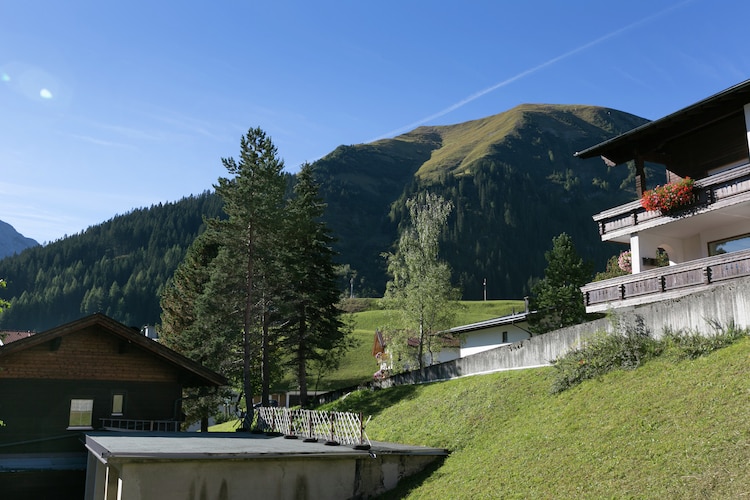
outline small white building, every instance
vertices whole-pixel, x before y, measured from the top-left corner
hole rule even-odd
[[[460,339],[459,356],[461,358],[530,338],[531,334],[528,327],[528,312],[524,312],[451,328],[448,333]]]

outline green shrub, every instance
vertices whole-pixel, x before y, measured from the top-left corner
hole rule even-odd
[[[553,369],[552,393],[559,393],[586,380],[595,378],[617,369],[635,369],[649,359],[663,354],[678,360],[696,358],[730,345],[748,334],[748,329],[740,329],[732,322],[725,326],[713,320],[707,320],[714,333],[706,335],[695,331],[678,331],[666,330],[660,340],[654,340],[643,324],[642,318],[637,317],[634,325],[623,326],[615,323],[616,333],[599,332],[586,341],[583,345],[568,352],[552,362]]]
[[[676,359],[695,359],[727,346],[748,335],[748,330],[737,327],[733,321],[724,326],[713,320],[708,320],[709,325],[714,329],[712,334],[704,335],[695,331],[678,331],[666,330],[662,339],[665,352]]]
[[[635,369],[651,357],[658,355],[659,343],[653,339],[639,317],[635,324],[626,326],[615,333],[600,332],[585,341],[582,346],[571,350],[552,362],[553,372],[552,393],[559,393],[586,380],[595,378],[617,369]]]

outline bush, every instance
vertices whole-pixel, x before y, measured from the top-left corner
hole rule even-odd
[[[659,345],[652,337],[639,317],[635,324],[626,326],[616,333],[600,333],[587,340],[581,347],[571,350],[561,357],[553,361],[554,372],[551,393],[559,393],[586,380],[598,377],[616,369],[635,369],[651,357],[658,355]]]
[[[698,332],[692,331],[665,331],[662,341],[666,353],[676,359],[695,359],[699,357],[704,356],[714,351],[730,345],[748,334],[748,330],[738,328],[732,321],[725,327],[715,321],[709,320],[709,325],[713,328],[713,333],[708,335],[703,335]]]
[[[724,326],[713,320],[707,321],[713,330],[712,334],[706,335],[693,331],[665,331],[661,340],[654,340],[646,328],[639,316],[634,325],[625,326],[615,325],[617,333],[608,333],[602,332],[594,335],[580,347],[569,351],[551,363],[554,369],[551,392],[557,394],[586,380],[595,378],[617,369],[635,369],[650,359],[664,354],[679,360],[696,358],[730,345],[748,334],[748,329],[740,329],[732,322]]]

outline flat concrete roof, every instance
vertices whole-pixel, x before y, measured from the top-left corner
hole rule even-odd
[[[322,441],[306,442],[302,439],[287,439],[283,436],[269,436],[264,434],[244,433],[184,433],[124,432],[104,432],[86,434],[86,447],[103,462],[120,459],[159,459],[163,460],[210,459],[245,459],[307,457],[347,457],[366,456],[371,453],[380,454],[425,455],[443,456],[448,454],[445,449],[403,445],[393,443],[371,442],[371,450],[360,450],[348,445],[331,446]]]

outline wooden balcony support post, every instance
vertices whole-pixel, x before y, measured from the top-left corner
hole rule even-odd
[[[643,193],[647,190],[646,183],[645,169],[644,165],[645,163],[643,157],[638,154],[634,160],[635,164],[635,175],[636,193],[639,198],[643,196]]]

